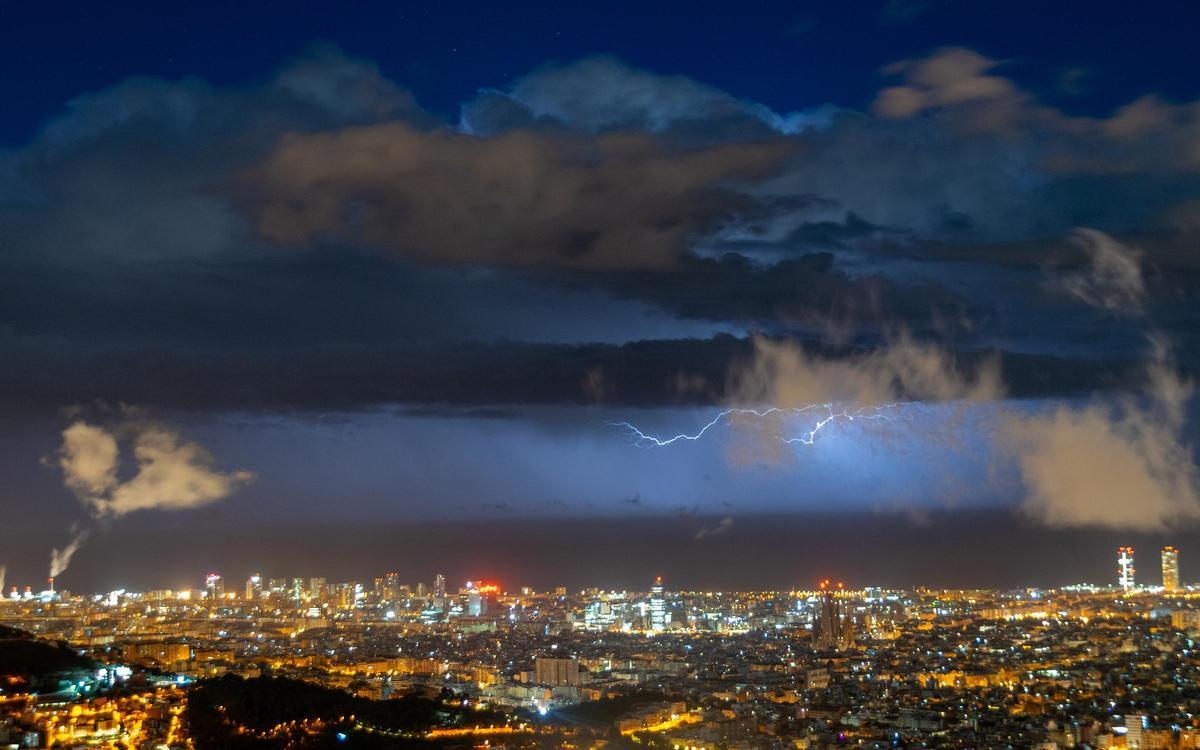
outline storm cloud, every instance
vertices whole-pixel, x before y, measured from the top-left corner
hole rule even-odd
[[[246,177],[257,225],[264,238],[283,245],[307,245],[322,239],[336,239],[391,249],[405,257],[423,262],[513,266],[561,266],[579,268],[654,268],[674,265],[688,250],[690,240],[730,220],[753,204],[721,184],[764,175],[776,165],[787,147],[781,143],[742,144],[681,151],[668,149],[645,135],[604,135],[591,140],[568,139],[530,131],[517,131],[485,139],[444,131],[422,132],[401,124],[386,124],[326,134],[285,137],[272,155]]]

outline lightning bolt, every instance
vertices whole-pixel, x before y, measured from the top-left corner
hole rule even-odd
[[[612,426],[627,430],[634,439],[634,444],[643,447],[665,447],[680,441],[698,441],[708,432],[733,416],[750,416],[758,418],[778,417],[785,418],[798,416],[815,411],[820,411],[824,414],[808,430],[792,436],[777,435],[783,443],[813,445],[819,432],[831,423],[870,420],[895,421],[888,412],[911,404],[909,402],[899,402],[852,409],[840,409],[831,403],[817,404],[788,408],[772,407],[760,409],[746,408],[731,408],[720,412],[695,433],[682,433],[669,437],[662,437],[647,433],[628,421],[608,423]]]

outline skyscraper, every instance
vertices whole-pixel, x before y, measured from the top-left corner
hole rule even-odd
[[[250,576],[247,580],[245,588],[245,598],[248,600],[257,600],[262,598],[263,594],[263,578],[261,574],[257,573]]]
[[[436,574],[434,580],[433,589],[435,597],[444,598],[446,594],[446,589],[445,576],[442,574]]]
[[[468,582],[468,601],[466,611],[466,615],[477,617],[483,615],[483,601],[481,593],[478,586],[473,582]]]
[[[1164,589],[1168,591],[1177,591],[1180,587],[1179,583],[1178,550],[1172,546],[1162,548],[1161,555],[1162,583]]]
[[[651,631],[657,633],[665,631],[666,625],[666,606],[661,576],[658,576],[651,590],[650,607],[650,613]]]
[[[222,576],[216,573],[209,573],[206,577],[206,583],[205,585],[207,597],[211,600],[219,599],[224,596],[224,585]]]
[[[1131,591],[1135,586],[1134,549],[1131,547],[1120,547],[1118,550],[1118,585],[1126,592]]]

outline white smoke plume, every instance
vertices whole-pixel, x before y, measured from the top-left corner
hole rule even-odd
[[[1141,314],[1146,289],[1140,262],[1142,254],[1140,250],[1126,246],[1105,233],[1093,229],[1079,228],[1072,236],[1072,242],[1087,255],[1090,264],[1087,268],[1064,276],[1059,283],[1064,291],[1083,302],[1094,307],[1131,315]]]
[[[64,431],[58,461],[66,483],[97,518],[116,518],[135,511],[149,509],[180,510],[204,506],[228,497],[238,486],[254,478],[251,472],[240,470],[226,473],[214,468],[212,456],[200,445],[185,440],[177,433],[159,424],[138,422],[125,424],[113,431],[82,421],[77,421]],[[136,466],[135,475],[123,481],[118,476],[121,455],[119,439],[128,436]]]
[[[74,555],[86,540],[90,533],[87,529],[76,530],[69,542],[61,550],[57,548],[52,549],[49,574],[51,578],[57,577],[66,571]]]
[[[56,461],[63,474],[64,482],[97,521],[107,521],[141,510],[182,510],[206,506],[225,498],[255,476],[247,470],[224,472],[215,468],[212,456],[199,444],[185,440],[176,432],[161,424],[142,419],[135,411],[127,409],[122,412],[124,419],[111,427],[100,426],[78,419],[64,430]],[[66,548],[52,550],[50,576],[57,576],[66,570],[72,557],[90,534],[87,529],[76,532]],[[133,472],[127,479],[121,476],[122,444],[132,448]]]

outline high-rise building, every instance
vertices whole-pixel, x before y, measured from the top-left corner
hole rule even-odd
[[[1177,591],[1180,587],[1179,583],[1178,550],[1172,546],[1162,548],[1161,555],[1162,583],[1164,589],[1168,591]]]
[[[651,631],[657,633],[665,631],[666,627],[666,604],[664,596],[664,589],[661,576],[657,577],[654,585],[651,589],[650,606],[650,617]]]
[[[381,596],[381,600],[388,602],[395,602],[400,596],[401,585],[398,573],[391,572],[384,575]]]
[[[1131,591],[1135,586],[1134,549],[1131,547],[1120,547],[1118,550],[1118,585],[1125,591]]]
[[[327,583],[325,577],[313,577],[309,579],[309,585],[308,592],[310,599],[318,603],[324,601],[327,596]]]
[[[446,587],[445,576],[442,574],[436,574],[434,580],[433,588],[434,596],[438,598],[444,598],[446,594]]]
[[[222,576],[216,573],[209,573],[206,577],[206,582],[205,586],[207,597],[211,600],[223,598],[224,594],[224,585]]]
[[[257,573],[250,576],[247,580],[245,587],[245,598],[248,600],[257,600],[263,598],[263,578],[261,574]]]

